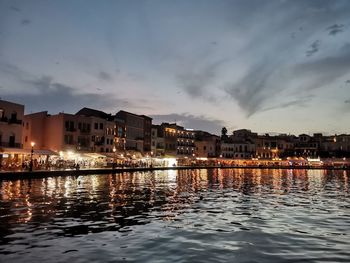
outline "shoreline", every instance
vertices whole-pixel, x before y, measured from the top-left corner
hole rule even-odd
[[[35,170],[31,172],[27,171],[0,171],[0,181],[5,180],[31,179],[51,177],[64,176],[77,176],[82,175],[103,174],[133,172],[161,171],[164,170],[184,170],[207,169],[271,169],[306,170],[340,170],[349,171],[350,167],[337,167],[327,166],[323,167],[313,166],[178,166],[176,167],[150,167],[114,168],[116,169],[110,168],[84,169],[76,170]]]

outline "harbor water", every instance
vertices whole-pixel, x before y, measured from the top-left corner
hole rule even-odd
[[[0,181],[0,262],[350,262],[350,224],[349,171],[254,169],[191,169],[161,171],[79,176],[60,176],[52,178]]]

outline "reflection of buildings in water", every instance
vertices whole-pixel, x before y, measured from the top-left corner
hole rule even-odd
[[[325,181],[324,182],[325,174],[324,170],[307,170],[307,176],[306,178],[308,183],[307,186],[308,186],[307,190],[319,190],[323,189]]]
[[[349,184],[348,171],[345,171],[344,169],[343,173],[344,189],[346,192],[349,192]]]

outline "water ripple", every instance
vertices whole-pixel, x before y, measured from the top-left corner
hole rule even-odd
[[[72,261],[77,262],[116,262],[120,261],[139,262],[295,262],[347,262],[350,257],[350,240],[348,232],[350,225],[349,182],[347,172],[340,171],[274,170],[212,170],[159,171],[153,172],[64,177],[0,182],[0,262],[34,262],[39,261],[62,262]]]

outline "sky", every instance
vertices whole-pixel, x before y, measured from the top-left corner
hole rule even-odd
[[[332,0],[226,0],[102,0],[98,1],[90,0],[0,0],[0,95],[2,99],[25,104],[26,113],[46,111],[53,115],[61,112],[74,113],[83,107],[90,107],[112,113],[122,110],[151,116],[154,123],[175,122],[188,128],[205,130],[219,135],[224,125],[230,132],[235,129],[247,128],[259,133],[271,132],[295,134],[321,132],[327,134],[350,133],[350,1]]]

